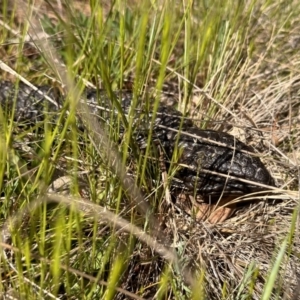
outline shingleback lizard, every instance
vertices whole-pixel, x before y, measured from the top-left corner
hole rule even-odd
[[[140,105],[136,110],[134,117],[137,121],[135,125],[137,133],[135,137],[138,146],[142,149],[145,145],[149,131],[152,125],[152,142],[160,144],[168,160],[172,158],[175,149],[180,149],[177,163],[181,165],[174,177],[174,185],[193,193],[198,193],[205,197],[209,196],[232,195],[241,195],[267,189],[254,183],[274,186],[274,181],[269,172],[259,158],[254,154],[253,149],[231,135],[227,133],[201,129],[195,126],[191,120],[184,118],[182,114],[174,108],[161,104],[153,121],[151,112],[145,115],[145,111]],[[43,118],[46,105],[48,112],[58,112],[63,103],[63,98],[58,91],[54,91],[52,87],[46,85],[37,87],[40,92],[35,91],[23,83],[19,83],[17,89],[15,84],[4,80],[0,84],[0,103],[3,111],[11,112],[15,100],[14,122],[35,122]],[[92,114],[102,114],[102,118],[109,118],[109,113],[103,113],[98,105],[99,98],[103,107],[103,101],[106,107],[110,106],[111,102],[104,92],[86,88],[83,95],[89,106]],[[132,100],[132,94],[127,91],[115,92],[116,99],[119,99],[121,106],[125,113],[128,113]],[[52,103],[44,97],[43,92],[56,102]],[[238,179],[253,181],[249,183]]]

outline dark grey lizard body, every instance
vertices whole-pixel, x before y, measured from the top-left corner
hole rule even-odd
[[[171,160],[176,148],[178,158],[177,163],[181,165],[176,174],[175,184],[192,192],[198,192],[204,196],[226,194],[240,195],[266,189],[252,184],[206,172],[211,171],[266,185],[274,186],[274,181],[267,169],[258,157],[254,156],[252,149],[232,136],[224,132],[218,132],[210,130],[203,130],[193,125],[192,120],[184,119],[181,113],[172,107],[161,105],[158,110],[153,123],[151,123],[152,113],[146,114],[143,119],[139,117],[146,113],[139,105],[134,115],[137,132],[135,137],[140,149],[145,147],[150,128],[152,128],[152,139],[156,144],[160,144],[168,159]],[[14,84],[7,82],[0,82],[0,103],[3,109],[11,112],[15,99],[14,121],[22,121],[35,122],[43,119],[46,106],[49,112],[58,112],[64,99],[55,92],[48,86],[38,86],[39,92],[35,91],[21,83],[17,90]],[[110,107],[111,102],[104,92],[86,88],[84,96],[91,109],[91,113],[101,114],[101,110],[98,105],[100,98],[102,106]],[[121,107],[127,114],[132,100],[132,94],[126,91],[114,94],[120,101]],[[49,102],[40,92],[44,93],[54,100],[54,103]],[[109,113],[105,112],[103,118],[109,118]]]

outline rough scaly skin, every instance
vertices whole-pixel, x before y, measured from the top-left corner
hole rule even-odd
[[[269,172],[259,158],[255,156],[252,149],[232,136],[224,132],[218,132],[211,130],[203,130],[193,125],[192,121],[184,118],[180,112],[169,106],[160,105],[157,113],[152,123],[152,113],[146,114],[140,105],[135,111],[136,141],[141,149],[146,147],[146,141],[151,127],[153,143],[161,146],[168,160],[172,158],[175,150],[178,157],[177,163],[184,166],[179,167],[174,179],[173,184],[178,187],[183,188],[191,192],[198,192],[204,196],[218,196],[222,193],[226,195],[238,195],[250,193],[266,189],[259,186],[240,181],[236,179],[210,174],[205,171],[212,171],[266,185],[274,186],[274,181]],[[15,101],[14,121],[33,123],[43,119],[44,113],[56,113],[63,104],[63,97],[49,86],[38,86],[38,92],[21,83],[16,90],[16,85],[10,82],[4,81],[0,83],[0,103],[2,108],[10,113]],[[102,106],[109,107],[111,102],[104,92],[91,89],[86,89],[84,94],[92,114],[102,114],[102,118],[109,118],[110,112],[103,112],[97,104],[100,97]],[[116,97],[120,102],[121,106],[125,113],[128,113],[132,98],[131,93],[127,91],[114,93]],[[44,93],[54,100],[54,104],[48,101],[40,92]]]

